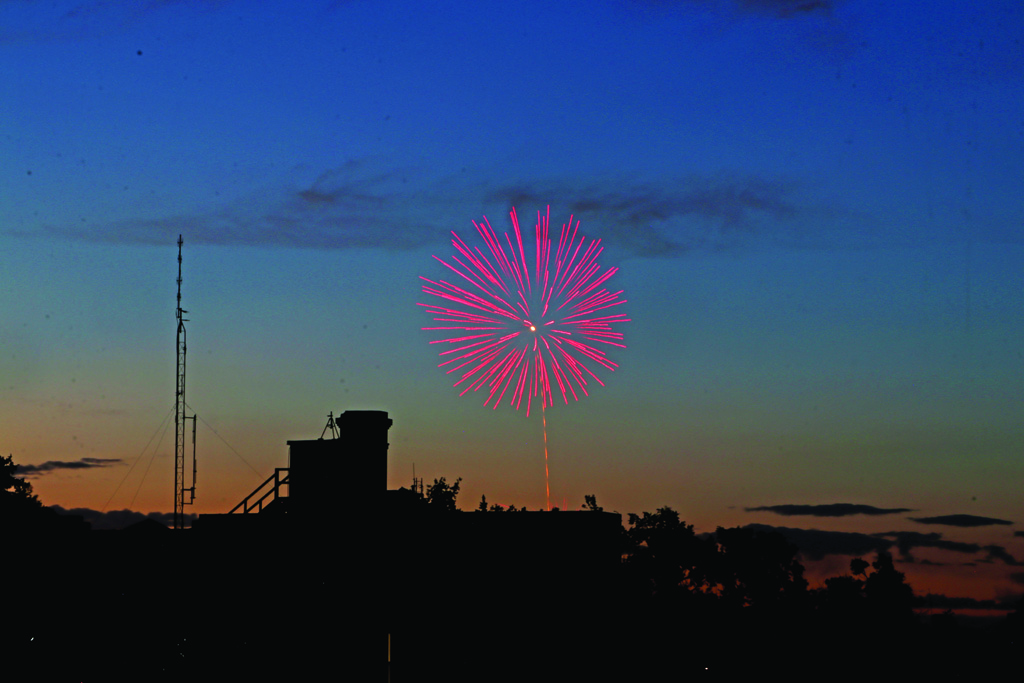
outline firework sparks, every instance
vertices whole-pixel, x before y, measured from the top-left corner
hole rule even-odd
[[[525,405],[528,415],[533,401],[540,400],[542,407],[553,406],[556,394],[566,403],[589,394],[590,381],[604,386],[596,373],[602,369],[612,372],[619,366],[608,357],[606,347],[625,348],[623,332],[615,331],[615,326],[629,321],[625,314],[608,310],[625,304],[621,291],[611,292],[604,286],[618,269],[601,267],[597,261],[602,252],[600,240],[589,240],[579,233],[579,221],[563,224],[556,243],[550,237],[550,207],[544,215],[538,212],[533,241],[524,242],[515,208],[510,211],[513,233],[497,234],[485,217],[480,223],[473,221],[484,247],[471,247],[454,232],[452,244],[457,253],[448,260],[434,257],[458,277],[453,281],[424,279],[423,292],[442,301],[424,305],[436,325],[422,328],[445,337],[430,343],[444,345],[439,366],[457,377],[454,385],[462,396],[470,391],[486,391],[485,404],[497,408],[504,401],[517,410]]]

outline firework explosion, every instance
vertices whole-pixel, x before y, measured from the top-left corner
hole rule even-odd
[[[439,303],[423,305],[438,325],[422,329],[450,336],[430,342],[452,347],[439,353],[447,373],[459,376],[453,386],[462,388],[460,395],[484,389],[488,394],[484,404],[497,408],[508,395],[508,405],[520,410],[524,403],[528,416],[532,401],[540,399],[541,407],[553,405],[556,390],[566,404],[570,396],[575,400],[588,393],[589,381],[604,385],[595,373],[599,366],[611,372],[618,367],[606,354],[602,346],[623,347],[623,333],[614,331],[612,326],[629,321],[625,314],[605,314],[606,310],[627,303],[616,293],[602,287],[618,270],[614,268],[603,269],[596,263],[602,251],[599,240],[589,240],[579,233],[579,221],[563,224],[556,245],[549,234],[550,207],[545,215],[538,213],[532,250],[525,246],[514,207],[510,213],[514,233],[499,236],[484,217],[482,223],[473,222],[485,247],[470,247],[453,231],[452,245],[458,253],[450,261],[434,258],[460,277],[454,283],[424,278],[423,292],[443,300]]]

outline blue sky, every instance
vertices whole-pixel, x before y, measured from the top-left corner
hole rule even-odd
[[[510,205],[526,217],[549,205],[556,224],[575,214],[587,235],[601,238],[632,317],[619,370],[585,401],[548,412],[553,498],[575,508],[587,492],[622,513],[671,505],[699,528],[748,523],[877,533],[926,527],[905,517],[787,518],[745,507],[847,503],[911,509],[921,518],[963,513],[1020,523],[1021,431],[1024,129],[1024,9],[1016,2],[900,4],[830,0],[733,0],[500,4],[357,2],[28,2],[5,0],[0,9],[0,329],[0,450],[27,464],[109,457],[109,466],[48,471],[33,480],[44,502],[74,507],[167,511],[172,477],[170,436],[143,450],[173,403],[175,240],[185,237],[183,304],[189,311],[189,404],[263,476],[285,463],[285,439],[318,436],[329,410],[384,408],[394,419],[388,486],[406,485],[413,475],[464,477],[464,508],[480,499],[539,508],[544,503],[539,424],[531,417],[456,395],[427,342],[419,277],[442,275],[431,255],[448,256],[451,229],[468,239],[482,214],[504,230]],[[198,512],[224,512],[260,480],[215,434],[201,440]],[[960,592],[985,600],[1021,589],[1014,565],[946,551],[928,559],[947,568],[976,563]],[[938,527],[944,538],[999,546],[1024,559],[1016,526]],[[915,556],[916,586],[955,592]]]

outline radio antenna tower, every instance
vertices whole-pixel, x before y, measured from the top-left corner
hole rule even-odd
[[[178,249],[177,305],[176,311],[177,327],[175,423],[175,472],[173,528],[178,529],[184,528],[184,506],[193,504],[195,496],[196,466],[195,448],[196,436],[196,415],[187,416],[185,399],[186,359],[187,346],[185,324],[188,320],[182,316],[188,311],[181,309],[181,271],[183,238],[179,234]],[[185,488],[184,472],[185,450],[185,425],[187,420],[192,420],[193,465],[192,472],[192,487]],[[185,500],[186,491],[189,495],[189,500]]]

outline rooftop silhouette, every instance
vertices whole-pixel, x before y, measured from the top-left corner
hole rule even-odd
[[[849,572],[810,589],[795,547],[778,534],[746,526],[699,535],[670,508],[630,516],[625,529],[620,514],[603,511],[591,495],[582,511],[508,511],[482,502],[475,512],[457,508],[460,481],[393,490],[372,485],[387,469],[389,417],[382,411],[349,411],[332,420],[319,439],[288,441],[289,461],[229,513],[200,516],[189,530],[173,531],[151,519],[117,532],[89,532],[82,520],[47,513],[5,458],[2,526],[16,549],[15,572],[32,590],[11,591],[2,639],[19,656],[9,670],[47,680],[191,680],[201,671],[217,670],[234,680],[306,680],[337,670],[357,680],[383,680],[385,634],[389,681],[417,680],[440,667],[447,681],[536,677],[646,680],[716,672],[727,677],[795,667],[868,673],[879,670],[957,672],[1005,661],[1021,631],[1020,606],[1011,618],[986,630],[962,629],[951,613],[925,622],[914,614],[914,593],[888,553],[879,552],[872,563],[854,558]]]

